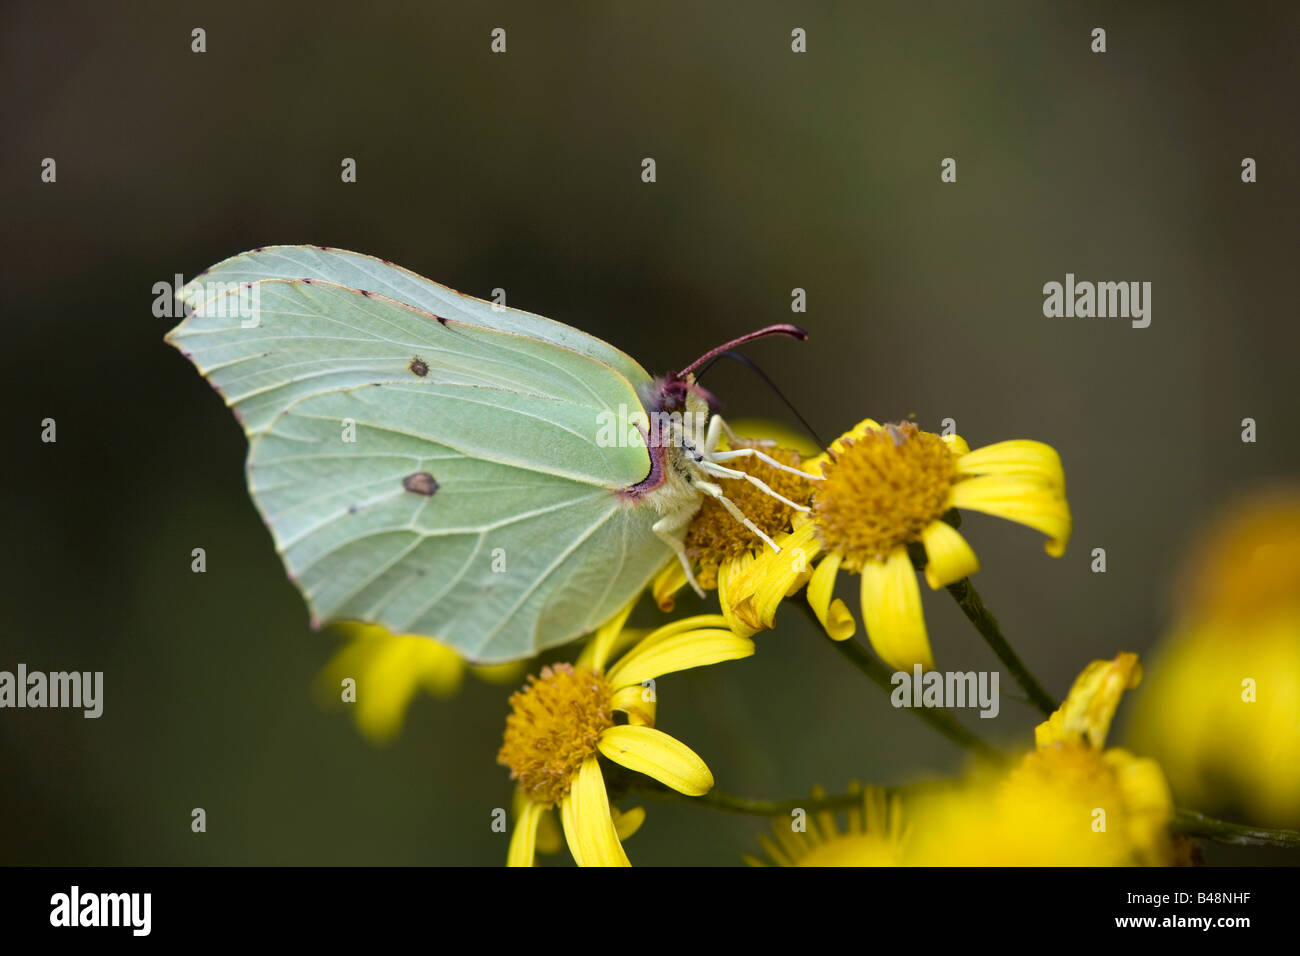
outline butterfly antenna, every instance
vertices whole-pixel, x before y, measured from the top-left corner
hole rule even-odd
[[[794,325],[782,323],[768,326],[729,341],[705,353],[685,368],[675,373],[677,378],[682,378],[694,372],[696,368],[713,359],[720,354],[757,339],[778,334],[787,335],[801,340],[806,340],[808,336],[806,331]]]
[[[708,362],[696,375],[697,379],[701,377],[717,362],[724,358],[730,358],[747,367],[763,381],[811,435],[819,448],[826,447],[815,430],[777,385],[752,359],[741,353],[727,349],[712,356]]]

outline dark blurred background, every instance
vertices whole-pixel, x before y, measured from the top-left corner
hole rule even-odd
[[[868,416],[937,428],[949,416],[974,446],[1016,436],[1050,441],[1064,457],[1076,527],[1067,556],[1051,560],[1033,531],[973,514],[963,526],[985,565],[975,581],[1023,657],[1057,695],[1090,659],[1151,647],[1169,617],[1171,571],[1203,517],[1241,491],[1297,472],[1295,225],[1297,221],[1296,4],[915,4],[294,3],[7,4],[0,15],[3,91],[3,455],[0,668],[104,670],[105,715],[29,710],[0,712],[0,863],[501,863],[508,838],[489,829],[492,808],[510,805],[507,773],[495,764],[508,690],[471,680],[452,702],[417,698],[399,743],[384,750],[364,741],[345,714],[321,712],[308,687],[338,641],[314,632],[243,486],[243,433],[215,394],[161,338],[174,322],[152,316],[153,285],[264,243],[321,243],[376,254],[479,297],[503,286],[510,302],[605,337],[660,372],[761,323],[797,320],[811,331],[809,343],[761,342],[749,351],[827,437]],[[963,755],[861,678],[790,608],[753,659],[662,679],[660,725],[701,753],[726,793],[783,798],[856,779],[892,783],[958,772]],[[737,863],[765,822],[674,803],[657,804],[627,850],[635,863]],[[1043,317],[1041,286],[1070,272],[1082,279],[1151,281],[1153,323]],[[925,610],[940,667],[990,669],[997,663],[945,594],[925,594]],[[742,367],[717,366],[708,383],[736,416],[790,417]],[[1029,745],[1036,716],[1005,678],[1001,717],[968,724],[1006,745]],[[1281,852],[1211,849],[1214,862],[1288,862]],[[190,832],[190,808],[207,809],[208,833]],[[790,315],[792,288],[807,289],[807,314]],[[1090,573],[1091,548],[1106,548],[1108,573]],[[507,54],[489,52],[492,28],[507,29]],[[1258,184],[1241,183],[1242,157],[1258,161]],[[341,158],[357,159],[358,182],[340,182]],[[1092,28],[1106,28],[1108,53],[1090,52]],[[940,183],[943,158],[957,159],[958,182]],[[190,572],[193,547],[207,549],[207,573]],[[1258,443],[1239,440],[1245,416],[1258,421]],[[57,444],[39,441],[44,418],[57,419]],[[793,28],[807,30],[807,54],[790,52]],[[43,158],[57,159],[57,183],[40,182]],[[206,29],[207,53],[191,53],[192,28]],[[641,182],[642,158],[657,160],[657,183]]]

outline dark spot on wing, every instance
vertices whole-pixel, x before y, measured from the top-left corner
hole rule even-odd
[[[423,361],[419,356],[413,357],[408,366],[409,370],[418,377],[425,377],[428,373],[429,369],[427,363]]]
[[[358,290],[363,296],[369,298],[375,293],[365,290]]]
[[[405,490],[429,497],[433,496],[439,489],[439,485],[434,476],[427,472],[416,472],[404,478],[402,483]]]
[[[348,514],[356,514],[359,510],[359,506],[356,504],[349,505],[347,510]]]

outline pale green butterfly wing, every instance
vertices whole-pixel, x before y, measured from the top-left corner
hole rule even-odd
[[[530,313],[497,305],[464,294],[379,258],[349,251],[309,245],[286,245],[264,247],[228,258],[195,277],[180,293],[181,300],[191,306],[225,293],[227,284],[243,284],[272,279],[315,279],[373,292],[441,317],[538,338],[586,354],[610,366],[635,385],[649,382],[651,377],[634,359],[602,340],[567,325]]]
[[[633,382],[603,362],[552,342],[435,316],[387,298],[325,282],[259,280],[255,325],[239,316],[229,296],[207,297],[169,336],[231,404],[249,436],[248,484],[286,565],[319,620],[353,618],[381,623],[395,632],[434,635],[474,661],[502,661],[524,657],[596,627],[635,595],[670,555],[650,528],[657,516],[619,493],[645,477],[651,466],[645,446],[599,440],[602,417],[626,432],[625,415],[641,408]]]

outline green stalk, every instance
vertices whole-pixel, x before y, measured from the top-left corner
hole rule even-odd
[[[967,617],[1028,696],[1030,700],[1044,715],[1049,716],[1056,710],[1057,703],[1043,688],[1020,659],[1001,632],[997,619],[985,606],[968,578],[964,578],[946,588]]]

